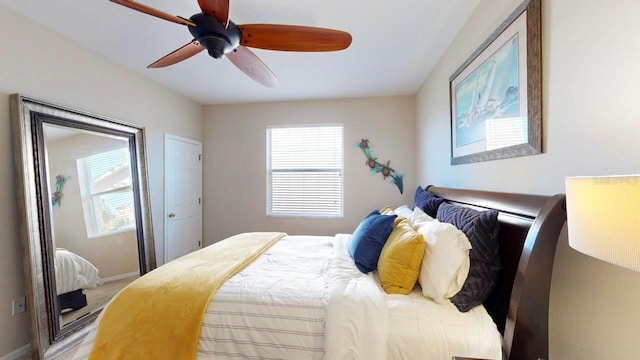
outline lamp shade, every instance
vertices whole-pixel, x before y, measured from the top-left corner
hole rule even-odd
[[[629,176],[581,177],[571,177],[566,179],[567,220],[569,245],[573,248],[583,253],[604,261],[632,270],[640,271],[640,174]]]

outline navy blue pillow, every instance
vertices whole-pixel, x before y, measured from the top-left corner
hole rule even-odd
[[[461,290],[450,299],[460,312],[466,312],[485,301],[496,285],[501,265],[499,254],[498,232],[499,230],[498,211],[494,210],[480,211],[451,204],[442,203],[437,212],[437,219],[442,222],[451,223],[463,232],[468,238],[472,246],[470,253],[470,267],[468,276]]]
[[[435,219],[439,207],[445,200],[439,197],[438,197],[418,186],[414,195],[414,206],[418,207],[422,210],[428,215]]]
[[[362,221],[355,230],[348,244],[348,251],[350,255],[354,260],[356,267],[365,274],[377,269],[377,263],[384,244],[394,228],[394,221],[397,215],[381,215],[378,210],[375,210]]]

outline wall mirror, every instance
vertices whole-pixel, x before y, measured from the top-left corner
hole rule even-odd
[[[38,359],[55,357],[79,342],[88,331],[88,326],[117,292],[129,283],[156,266],[153,243],[145,151],[144,129],[142,127],[46,103],[15,94],[11,96],[11,116],[18,190],[26,295],[31,317],[32,350]]]

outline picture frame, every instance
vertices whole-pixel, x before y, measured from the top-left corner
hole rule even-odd
[[[451,164],[453,165],[501,159],[538,154],[542,153],[542,65],[541,42],[541,0],[525,0],[449,78],[451,134]]]

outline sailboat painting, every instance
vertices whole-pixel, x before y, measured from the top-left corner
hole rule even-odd
[[[460,147],[476,142],[485,140],[486,132],[486,121],[490,119],[502,119],[518,117],[520,113],[519,94],[519,42],[517,33],[462,81],[455,86],[455,125],[456,129],[455,147]]]
[[[458,68],[449,78],[451,146],[451,164],[455,165],[533,155],[542,153],[542,73],[541,0],[524,0],[517,8]]]

